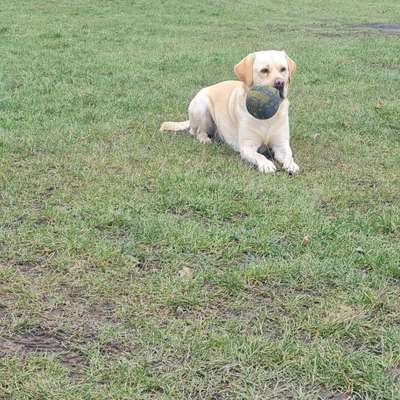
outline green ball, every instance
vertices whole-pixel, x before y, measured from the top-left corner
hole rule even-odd
[[[275,88],[262,85],[256,85],[251,88],[247,94],[246,101],[246,107],[248,112],[255,118],[264,120],[271,118],[275,115],[278,110],[282,100],[279,91]]]

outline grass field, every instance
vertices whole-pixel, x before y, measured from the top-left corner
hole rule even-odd
[[[2,0],[0,19],[0,399],[26,399],[252,399],[400,399],[400,32],[365,28],[360,24],[400,22],[399,0],[342,0],[234,1]],[[224,144],[202,145],[187,134],[169,135],[157,131],[162,120],[185,120],[188,101],[201,87],[233,77],[232,66],[250,51],[273,48],[284,49],[297,63],[298,69],[290,92],[292,145],[301,173],[294,178],[281,171],[273,176],[261,175]]]

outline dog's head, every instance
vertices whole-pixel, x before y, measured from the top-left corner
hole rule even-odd
[[[288,94],[288,87],[296,67],[295,62],[283,51],[269,50],[271,51],[261,51],[250,54],[240,61],[234,68],[235,75],[248,86],[257,85],[266,85],[278,89],[282,98],[286,98]]]

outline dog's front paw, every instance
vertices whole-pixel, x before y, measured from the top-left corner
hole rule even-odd
[[[283,165],[283,169],[287,171],[290,174],[294,174],[298,172],[299,172],[300,168],[299,167],[294,161],[293,159]]]
[[[205,144],[210,144],[212,142],[210,138],[208,136],[204,135],[205,136],[198,136],[197,139],[198,139],[200,143]]]
[[[258,161],[257,165],[260,172],[268,174],[271,174],[275,172],[276,171],[276,167],[273,162],[265,158],[266,159]]]

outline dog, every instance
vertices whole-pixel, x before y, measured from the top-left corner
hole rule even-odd
[[[275,164],[259,152],[261,148],[266,146],[272,150],[275,158],[290,175],[299,172],[299,167],[294,161],[290,145],[289,122],[288,113],[289,109],[288,92],[289,86],[296,68],[296,63],[283,51],[270,50],[251,53],[234,66],[234,72],[240,81],[224,81],[200,90],[190,103],[188,110],[189,120],[181,122],[163,122],[160,128],[161,131],[176,131],[189,129],[191,134],[204,144],[212,142],[210,138],[216,135],[238,152],[243,159],[256,166],[261,173],[273,173],[277,170]],[[276,88],[279,92],[282,100],[277,112],[272,118],[265,120],[255,119],[246,109],[246,95],[252,85],[265,85]]]

